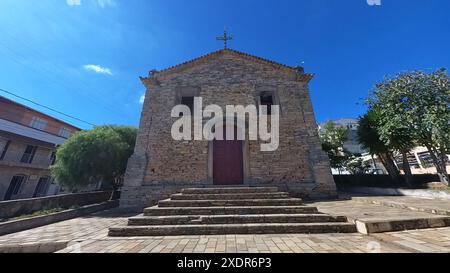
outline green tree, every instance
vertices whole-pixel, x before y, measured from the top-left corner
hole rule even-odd
[[[369,101],[370,108],[378,110],[380,114],[380,135],[387,145],[397,148],[403,154],[415,144],[427,147],[442,183],[449,185],[449,178],[446,170],[447,158],[447,154],[450,150],[450,82],[448,73],[444,68],[431,73],[427,73],[420,71],[409,72],[400,74],[377,85]]]
[[[58,183],[67,187],[72,190],[76,190],[92,183],[102,181],[103,186],[109,186],[116,190],[120,187],[126,168],[128,158],[132,155],[134,149],[137,129],[133,127],[117,126],[103,126],[87,131],[83,131],[75,134],[64,144],[57,149],[56,159],[56,163],[51,169],[52,174]]]
[[[366,149],[367,149],[372,156],[375,155],[379,158],[385,168],[393,179],[397,178],[400,172],[394,162],[392,150],[382,141],[379,131],[379,114],[374,110],[370,110],[368,113],[359,119],[359,125],[357,133],[359,143]]]
[[[357,175],[362,175],[366,174],[370,171],[371,167],[371,165],[363,160],[362,158],[356,158],[356,159],[349,161],[346,165],[346,169],[350,174]]]
[[[324,126],[320,132],[320,138],[322,145],[323,150],[327,153],[330,159],[330,163],[332,168],[338,169],[340,171],[346,164],[350,159],[352,155],[348,151],[344,149],[344,142],[347,140],[348,130],[349,129],[336,126],[329,120]]]

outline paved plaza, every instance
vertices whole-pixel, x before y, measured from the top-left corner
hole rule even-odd
[[[337,233],[329,234],[294,234],[272,235],[222,235],[200,236],[172,236],[116,238],[108,237],[108,228],[126,225],[128,217],[135,215],[119,209],[115,209],[95,214],[24,231],[0,237],[0,252],[35,252],[86,253],[237,253],[381,253],[450,252],[450,227],[413,230],[365,235],[359,233],[341,234]],[[345,215],[352,219],[386,219],[438,217],[434,214],[415,210],[411,206],[433,206],[433,202],[439,204],[440,212],[450,207],[448,201],[438,200],[427,200],[409,197],[388,197],[386,201],[399,203],[404,202],[408,204],[407,208],[385,206],[368,202],[362,202],[360,199],[310,203],[321,211],[330,214]],[[378,202],[383,197],[377,197]]]

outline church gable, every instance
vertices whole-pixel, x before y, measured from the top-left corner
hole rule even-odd
[[[278,77],[298,81],[309,82],[313,76],[312,74],[305,74],[302,67],[292,67],[248,54],[229,49],[223,49],[177,65],[160,71],[152,70],[147,78],[140,78],[146,84],[161,80],[167,80],[172,78],[176,78],[178,74],[191,74],[195,75],[196,71],[200,71],[205,72],[205,68],[208,71],[216,71],[226,73],[232,69],[243,69],[247,73],[250,71],[254,71],[258,74],[257,70],[268,72],[274,74]]]

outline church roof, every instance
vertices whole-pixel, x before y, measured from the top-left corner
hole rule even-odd
[[[213,52],[204,55],[199,57],[168,68],[158,71],[150,71],[150,78],[152,73],[163,74],[180,71],[181,70],[193,66],[221,55],[227,53],[242,57],[249,60],[254,61],[265,64],[271,65],[275,67],[280,69],[285,70],[296,73],[303,71],[303,67],[294,67],[279,63],[274,61],[259,57],[246,53],[231,49],[227,48],[228,49],[223,49]],[[312,79],[313,75],[311,74],[304,74],[300,77],[308,81]]]

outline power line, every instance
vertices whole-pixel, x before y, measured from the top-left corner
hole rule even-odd
[[[94,127],[98,126],[97,125],[73,116],[62,112],[34,101],[21,96],[14,93],[10,91],[0,88],[0,92],[1,91],[8,94],[13,96],[31,103],[41,107],[67,117],[78,121],[92,126]]]
[[[22,66],[26,66],[30,69],[43,76],[49,80],[49,82],[58,84],[65,89],[73,91],[85,97],[98,105],[99,103],[106,109],[111,112],[113,112],[121,116],[125,113],[117,111],[115,107],[113,107],[107,103],[102,97],[94,93],[87,96],[78,90],[77,89],[73,89],[69,87],[64,83],[57,81],[53,78],[50,78],[47,76],[54,73],[42,65],[36,64],[33,66],[28,65],[11,56],[10,56],[12,60]],[[0,41],[0,44],[4,46],[2,47],[7,50],[11,53],[16,55],[16,56],[20,55],[23,59],[27,59],[23,54],[19,53],[2,41]],[[43,55],[31,47],[26,45],[25,42],[21,44],[26,47],[35,53],[35,54],[40,56],[45,59]],[[60,67],[53,63],[49,63],[56,71],[65,73],[64,69]],[[90,85],[80,79],[76,82],[83,85],[89,89]],[[5,32],[11,38],[18,42],[17,39],[11,36]],[[42,72],[47,70],[48,75]],[[36,69],[37,65],[40,69]],[[126,112],[125,114],[130,117]]]

